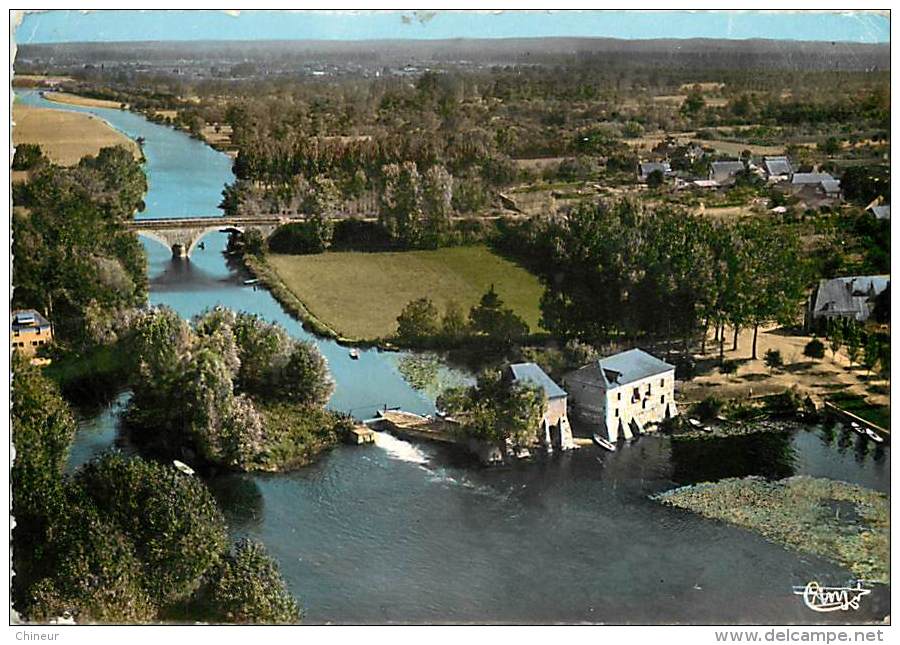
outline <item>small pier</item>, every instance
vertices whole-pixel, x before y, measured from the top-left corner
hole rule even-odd
[[[364,424],[358,424],[349,430],[344,437],[345,442],[352,445],[375,444],[375,432],[370,428]]]
[[[438,442],[454,444],[458,443],[455,431],[457,423],[441,419],[436,419],[400,410],[383,410],[378,412],[378,416],[366,422],[370,426],[378,430],[383,430],[399,436],[404,436]]]

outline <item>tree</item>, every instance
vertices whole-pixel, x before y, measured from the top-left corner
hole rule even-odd
[[[437,402],[438,407],[460,422],[462,434],[467,437],[495,444],[505,451],[508,444],[516,448],[524,446],[537,440],[542,418],[546,410],[547,400],[544,391],[539,387],[529,383],[517,382],[503,376],[498,372],[488,371],[479,375],[476,386],[449,388],[442,393]]]
[[[259,315],[242,312],[236,315],[233,327],[233,333],[238,347],[240,366],[237,379],[238,390],[261,396],[270,393],[275,385],[275,374],[286,362],[292,348],[292,340],[281,326],[266,322]]]
[[[300,609],[288,589],[274,561],[267,553],[264,546],[257,542],[242,538],[225,557],[213,576],[207,593],[210,605],[215,617],[222,622],[234,623],[296,624],[300,622]]]
[[[857,322],[851,319],[847,321],[846,334],[846,348],[851,367],[858,362],[861,349],[861,343],[860,328]]]
[[[113,312],[143,305],[147,292],[146,258],[141,244],[125,224],[140,207],[146,187],[146,177],[130,152],[120,148],[103,148],[96,157],[86,157],[75,167],[44,166],[34,171],[30,179],[16,194],[18,208],[13,215],[13,273],[16,279],[12,307],[35,308],[45,313],[54,324],[54,335],[57,341],[86,348],[93,342],[86,330],[86,310],[92,303]]]
[[[62,472],[76,428],[74,417],[53,382],[46,378],[40,371],[17,353],[13,353],[12,364],[13,369],[11,411],[11,426],[15,455],[11,471],[11,484],[13,492],[13,511],[17,521],[16,531],[23,532],[37,527],[30,526],[32,521],[42,522],[46,516],[48,499],[60,485]]]
[[[454,344],[461,340],[468,332],[468,327],[466,319],[460,305],[455,301],[449,301],[446,306],[444,314],[441,320],[441,333],[447,342]]]
[[[878,363],[880,367],[880,373],[888,379],[890,376],[890,364],[891,354],[889,337],[885,341],[880,343]]]
[[[812,358],[820,359],[824,357],[825,353],[825,347],[821,340],[813,337],[805,346],[803,352],[805,356]]]
[[[877,322],[885,324],[890,323],[890,283],[884,290],[875,297],[871,318]]]
[[[324,358],[312,342],[294,341],[287,363],[279,374],[272,395],[272,399],[281,399],[313,407],[321,407],[325,405],[333,392],[334,384],[331,378]]]
[[[422,207],[424,215],[424,236],[429,246],[437,247],[450,225],[452,210],[453,188],[453,177],[443,165],[434,165],[426,172],[422,184]]]
[[[496,292],[493,283],[490,288],[482,297],[479,304],[470,310],[469,318],[470,324],[474,332],[482,335],[493,342],[509,345],[524,338],[529,332],[527,324],[510,309],[503,307],[503,301]]]
[[[742,307],[740,317],[753,326],[754,332],[753,337],[752,358],[757,358],[757,341],[759,325],[769,322],[778,322],[786,325],[792,323],[803,294],[804,285],[802,272],[799,268],[801,264],[799,239],[793,231],[774,227],[769,223],[756,220],[747,220],[740,225],[739,234],[744,245],[744,253],[741,258],[744,279],[741,287],[742,293],[738,294]]]
[[[688,117],[694,117],[702,110],[706,103],[702,94],[696,87],[689,92],[682,105],[681,112]]]
[[[653,189],[658,188],[663,185],[665,177],[662,171],[657,169],[651,172],[647,177],[647,184],[648,188]]]
[[[874,369],[878,361],[880,353],[880,343],[876,334],[872,333],[869,333],[864,349],[864,361],[868,372],[871,373]]]
[[[133,544],[115,524],[100,513],[85,490],[78,486],[67,486],[64,502],[59,507],[53,521],[53,531],[42,547],[38,565],[44,576],[29,587],[24,614],[33,621],[44,622],[69,614],[79,623],[124,623],[149,622],[156,617],[158,608],[142,585],[144,575],[141,564],[134,552]]]
[[[12,166],[12,170],[19,171],[31,170],[40,164],[43,159],[43,153],[40,146],[36,144],[23,143],[16,146]]]
[[[829,347],[832,351],[833,359],[844,343],[844,321],[840,318],[828,318],[828,324],[827,335],[829,342]]]
[[[827,138],[824,142],[819,144],[820,149],[828,156],[833,156],[839,153],[841,148],[841,143],[839,139],[833,136]]]
[[[393,238],[409,246],[417,246],[421,240],[422,230],[422,181],[415,162],[407,161],[401,165],[390,164],[383,167],[384,186],[379,199],[379,221]]]
[[[438,313],[437,309],[431,300],[426,297],[411,301],[404,307],[397,319],[397,338],[406,343],[417,344],[428,342],[438,333]]]
[[[780,369],[783,365],[783,360],[780,351],[774,348],[766,351],[764,357],[764,364],[771,370]]]

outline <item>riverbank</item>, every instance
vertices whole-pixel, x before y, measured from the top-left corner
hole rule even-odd
[[[856,485],[829,479],[800,476],[770,482],[757,477],[721,480],[715,483],[704,483],[678,488],[652,497],[662,504],[691,511],[707,518],[719,520],[751,530],[772,541],[799,552],[823,557],[846,567],[861,580],[890,584],[890,548],[889,527],[890,501],[887,495]]]
[[[76,165],[84,156],[98,154],[101,148],[115,146],[122,146],[131,151],[136,159],[142,159],[142,151],[136,142],[115,128],[103,119],[87,113],[34,107],[14,102],[13,107],[13,144],[18,145],[27,143],[40,145],[43,152],[54,163],[66,166]]]
[[[54,91],[52,92],[44,92],[43,96],[46,100],[54,102],[85,107],[92,107],[112,109],[128,109],[127,105],[111,100],[93,98],[65,92]]]
[[[303,326],[309,332],[325,338],[329,338],[348,344],[357,343],[352,339],[342,338],[338,332],[327,325],[315,316],[297,296],[290,290],[264,256],[260,256],[248,253],[244,253],[241,258],[244,267],[255,279],[259,280],[260,285],[266,288],[287,313],[297,319]]]

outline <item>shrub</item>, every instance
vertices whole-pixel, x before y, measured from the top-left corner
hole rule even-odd
[[[780,351],[776,349],[770,349],[765,352],[764,359],[764,364],[770,369],[774,370],[783,367],[783,360]]]
[[[818,338],[812,338],[805,346],[803,352],[805,356],[812,358],[819,359],[824,358],[825,354],[825,345]]]
[[[736,372],[738,368],[738,363],[735,361],[731,361],[727,360],[722,362],[719,368],[721,373],[726,374],[732,374]]]
[[[209,605],[217,619],[231,623],[250,623],[295,624],[301,621],[300,609],[288,590],[274,562],[260,543],[244,539],[237,543],[218,568],[209,589]]]
[[[772,414],[786,416],[792,416],[805,409],[806,405],[804,399],[796,388],[791,388],[779,394],[774,395],[768,398],[766,402],[766,407]]]
[[[708,420],[715,418],[721,414],[724,404],[721,400],[714,396],[708,396],[693,406],[692,412],[701,419]]]
[[[291,254],[316,254],[324,252],[331,245],[333,230],[331,221],[320,217],[315,217],[306,222],[294,222],[278,227],[268,242],[268,249],[276,253]]]

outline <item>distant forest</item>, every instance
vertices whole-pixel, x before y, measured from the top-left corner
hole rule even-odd
[[[137,63],[150,65],[193,64],[233,65],[247,63],[286,69],[313,61],[336,65],[353,63],[372,68],[383,66],[464,63],[484,65],[548,65],[571,64],[573,60],[623,68],[659,67],[695,70],[700,75],[711,69],[754,69],[874,71],[890,69],[890,46],[839,42],[804,42],[765,40],[726,40],[710,39],[630,40],[571,38],[523,38],[517,39],[391,40],[352,41],[226,41],[30,44],[19,46],[16,65],[33,72],[46,66],[97,65],[113,62],[123,64]]]

